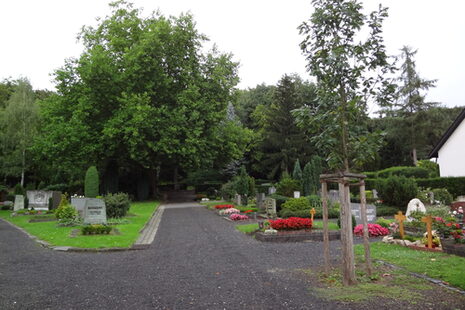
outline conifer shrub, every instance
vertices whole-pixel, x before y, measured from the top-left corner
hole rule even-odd
[[[85,176],[85,180],[84,189],[85,197],[92,198],[94,198],[99,195],[99,177],[97,169],[94,165],[88,168],[88,169]]]
[[[128,211],[130,207],[130,201],[129,197],[127,193],[116,193],[114,194],[108,194],[103,198],[105,202],[107,216],[110,218],[120,218],[126,216]]]

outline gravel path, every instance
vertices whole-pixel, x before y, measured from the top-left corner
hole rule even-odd
[[[295,269],[321,265],[321,243],[289,243],[283,244],[261,243],[235,230],[234,223],[225,221],[203,207],[189,207],[195,205],[173,204],[166,207],[155,239],[148,250],[104,253],[78,253],[58,252],[43,248],[7,223],[0,221],[0,309],[223,309],[348,309],[341,304],[330,303],[314,298],[308,293],[309,285],[304,279],[295,276]],[[338,246],[339,242],[332,242],[333,247]]]

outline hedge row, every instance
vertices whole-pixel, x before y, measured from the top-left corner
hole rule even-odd
[[[428,188],[445,188],[452,194],[454,198],[461,195],[465,195],[465,177],[441,177],[437,178],[425,178],[415,179],[415,181],[419,187]],[[371,190],[372,189],[376,189],[378,180],[386,180],[384,179],[379,179],[367,178],[365,180],[366,188]]]
[[[403,176],[411,178],[411,177],[416,178],[428,178],[430,173],[428,169],[422,167],[408,166],[395,166],[378,171],[374,172],[364,172],[365,176],[366,174],[368,178],[387,178],[394,175],[399,176]]]

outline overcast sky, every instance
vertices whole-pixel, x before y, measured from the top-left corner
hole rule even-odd
[[[286,1],[246,0],[225,1],[213,0],[134,0],[135,6],[144,8],[145,15],[158,8],[163,15],[178,15],[182,12],[189,12],[193,14],[199,30],[210,38],[222,52],[233,52],[235,60],[240,62],[240,88],[255,87],[258,83],[275,84],[284,73],[296,73],[309,80],[299,45],[302,39],[296,28],[303,21],[309,18],[312,12],[311,0],[290,0]],[[29,78],[34,88],[54,89],[51,73],[63,64],[65,58],[78,57],[82,51],[82,47],[75,38],[83,25],[96,25],[96,17],[109,15],[108,0],[1,0],[0,5],[0,79],[24,77]],[[451,107],[465,105],[465,96],[463,90],[465,78],[465,1],[459,0],[365,0],[366,8],[372,10],[380,3],[389,8],[389,16],[384,25],[384,38],[390,54],[398,54],[403,44],[419,49],[416,58],[418,71],[423,78],[438,79],[437,88],[429,91],[428,99]]]

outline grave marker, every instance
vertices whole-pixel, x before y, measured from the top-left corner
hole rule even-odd
[[[276,218],[276,200],[271,198],[266,198],[265,201],[265,208],[266,214],[268,218]]]
[[[428,248],[432,248],[432,224],[433,220],[431,215],[429,215],[425,217],[422,217],[421,221],[425,223],[426,223],[427,231]]]
[[[79,217],[84,218],[84,211],[86,202],[86,198],[82,197],[71,197],[71,205],[75,208],[78,213]]]
[[[24,209],[24,196],[22,195],[15,195],[14,207],[14,211],[16,211]]]
[[[107,222],[105,202],[101,199],[93,198],[86,198],[84,212],[84,224],[106,224]]]
[[[300,198],[300,191],[294,191],[294,198]]]
[[[356,224],[362,224],[361,204],[357,203],[351,203],[351,211],[352,215],[354,215],[356,222]],[[366,206],[367,222],[370,223],[375,223],[377,218],[376,217],[376,206],[371,204]]]
[[[49,208],[49,199],[53,197],[53,192],[51,191],[34,190],[32,191],[27,191],[27,197],[29,201],[29,209],[40,210],[48,210]]]
[[[269,187],[268,192],[269,190],[269,195],[271,195],[275,193],[276,193],[276,188],[274,186],[270,186],[272,187]]]
[[[310,211],[312,223],[313,223],[314,217],[314,216],[316,212],[315,208],[312,208]]]
[[[406,216],[402,214],[402,211],[399,211],[398,214],[395,215],[395,219],[399,222],[399,230],[402,240],[404,237],[404,227],[403,223],[407,218]]]

